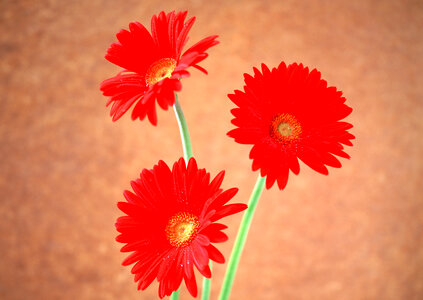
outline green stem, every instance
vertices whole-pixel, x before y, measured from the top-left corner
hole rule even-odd
[[[187,164],[189,159],[193,156],[192,153],[191,141],[190,140],[189,133],[185,118],[182,109],[178,100],[178,96],[175,92],[175,102],[173,106],[176,117],[179,127],[181,138],[183,148],[184,158]],[[179,290],[178,290],[174,292],[170,295],[170,300],[179,300]]]
[[[170,297],[170,300],[178,300],[179,298],[179,290],[178,290],[174,292],[173,292]]]
[[[176,93],[175,94],[175,102],[173,106],[178,123],[179,126],[182,143],[185,160],[187,164],[189,160],[193,155],[192,152],[192,148],[190,139],[188,129],[185,118]],[[208,300],[210,295],[210,287],[211,283],[210,279],[204,278],[203,283],[202,300]],[[171,294],[170,300],[179,300],[179,290]],[[209,265],[211,269],[211,262]]]
[[[210,296],[211,286],[211,280],[204,277],[203,279],[203,283],[202,294],[201,300],[209,300]],[[210,261],[209,265],[210,269],[212,269],[212,265]]]
[[[233,248],[228,264],[220,295],[219,300],[227,300],[229,297],[233,283],[238,264],[246,241],[247,236],[253,216],[255,210],[259,199],[265,185],[266,177],[261,177],[259,173],[259,176],[257,180],[249,201],[248,207],[242,219],[241,223]]]
[[[187,126],[185,118],[176,93],[175,94],[175,102],[173,106],[178,123],[179,126],[182,143],[185,161],[188,163],[188,160],[193,156],[192,151],[191,143]]]

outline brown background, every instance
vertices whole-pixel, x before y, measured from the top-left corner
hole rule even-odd
[[[150,167],[161,158],[170,164],[182,155],[176,122],[172,111],[159,111],[159,127],[154,127],[145,122],[132,122],[128,116],[113,124],[104,105],[106,100],[98,90],[99,83],[117,72],[118,68],[107,62],[103,57],[116,32],[136,19],[148,25],[151,16],[161,10],[186,9],[198,19],[191,33],[190,44],[207,35],[219,34],[221,44],[210,51],[211,56],[203,63],[211,75],[205,76],[194,70],[190,79],[186,79],[180,97],[190,128],[195,155],[200,165],[215,174],[222,169],[228,170],[224,187],[240,186],[240,192],[234,200],[246,203],[257,176],[250,171],[249,147],[236,144],[224,135],[231,128],[230,103],[225,94],[242,86],[242,74],[263,62],[275,67],[280,61],[300,62],[319,69],[330,84],[342,89],[354,111],[348,119],[355,126],[352,131],[357,137],[354,147],[347,150],[352,156],[351,161],[343,160],[343,169],[331,169],[328,177],[313,172],[303,165],[300,175],[291,177],[285,191],[272,190],[264,192],[256,214],[232,294],[232,299],[423,299],[423,190],[422,133],[423,1],[177,1],[43,1],[0,1],[0,140],[0,299],[157,299],[156,283],[145,292],[137,292],[128,268],[119,266],[124,257],[115,241],[114,221],[119,214],[115,203],[122,199],[122,192],[144,167]],[[240,216],[228,218],[230,241],[220,247],[228,258]],[[225,266],[215,265],[212,299],[217,298]],[[184,287],[182,296],[189,299]]]

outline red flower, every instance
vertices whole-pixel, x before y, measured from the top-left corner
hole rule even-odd
[[[231,130],[228,135],[234,138],[237,143],[254,145],[251,150],[250,157],[253,161],[252,167],[254,171],[260,169],[262,176],[267,176],[266,185],[268,189],[276,182],[281,190],[286,186],[290,169],[296,176],[300,170],[298,158],[311,168],[320,173],[328,175],[327,166],[339,168],[341,164],[334,155],[346,158],[351,157],[343,151],[343,145],[353,146],[350,140],[356,138],[347,131],[353,125],[340,121],[351,113],[352,109],[343,103],[347,101],[335,87],[327,87],[327,82],[321,78],[321,74],[314,68],[310,73],[309,69],[295,63],[287,66],[283,62],[271,71],[262,63],[262,73],[254,67],[254,77],[244,73],[245,84],[243,93],[238,90],[227,96],[239,107],[231,110],[235,118],[231,122],[239,128]]]
[[[182,50],[188,39],[188,33],[195,21],[194,17],[185,22],[187,12],[173,12],[166,14],[162,11],[158,16],[154,15],[151,20],[151,35],[142,24],[135,22],[129,24],[129,31],[121,30],[117,35],[118,42],[112,44],[104,58],[125,69],[115,76],[102,82],[100,88],[104,96],[110,96],[107,106],[113,103],[110,113],[114,121],[118,120],[133,104],[137,102],[132,112],[132,120],[138,119],[143,120],[147,114],[149,121],[154,125],[158,124],[155,105],[155,99],[161,108],[165,110],[174,104],[174,92],[181,90],[180,78],[188,77],[189,73],[186,69],[191,66],[207,74],[207,71],[197,64],[203,60],[209,55],[205,51],[218,43],[216,35],[205,38],[194,45],[182,54]]]
[[[197,288],[193,266],[195,266],[204,277],[211,278],[211,272],[208,264],[210,259],[218,263],[224,263],[224,256],[211,243],[225,242],[229,238],[221,231],[228,226],[215,222],[222,218],[240,212],[248,207],[244,204],[225,204],[237,193],[238,189],[234,188],[224,191],[220,188],[224,175],[224,171],[220,172],[210,183],[210,174],[204,169],[198,169],[195,159],[190,158],[187,168],[183,157],[173,165],[172,172],[162,160],[151,170],[143,169],[139,179],[130,182],[135,194],[129,191],[123,192],[127,202],[119,202],[117,207],[128,216],[119,217],[116,223],[117,230],[121,233],[115,240],[126,244],[120,251],[125,252],[133,252],[123,261],[123,265],[135,264],[132,269],[138,289],[145,290],[156,277],[159,282],[159,297],[162,298],[178,289],[183,279],[191,295],[195,297],[197,293]]]

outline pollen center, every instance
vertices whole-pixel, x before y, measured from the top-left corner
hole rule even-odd
[[[199,225],[198,217],[192,214],[185,212],[180,212],[170,218],[168,222],[165,230],[167,239],[172,246],[177,247],[183,247],[188,246],[196,235]]]
[[[278,130],[280,134],[286,137],[286,136],[290,136],[292,133],[292,127],[288,124],[290,123],[282,122],[278,125],[277,131]]]
[[[283,113],[274,117],[271,123],[270,128],[270,136],[279,142],[283,144],[288,144],[298,139],[302,131],[301,125],[293,115],[285,113]]]
[[[146,73],[145,80],[147,85],[152,85],[164,79],[165,78],[170,78],[176,66],[176,62],[177,61],[172,58],[163,58],[153,63],[148,69]]]

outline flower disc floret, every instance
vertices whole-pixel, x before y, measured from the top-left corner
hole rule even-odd
[[[272,121],[270,127],[270,136],[274,138],[277,141],[285,145],[289,144],[297,140],[300,136],[302,131],[300,123],[296,119],[293,115],[287,113],[283,113],[274,117]]]
[[[153,85],[162,80],[166,78],[171,78],[173,72],[176,66],[176,60],[172,58],[162,58],[155,62],[150,66],[146,72],[145,79],[147,85]]]
[[[168,222],[165,230],[167,238],[171,246],[178,247],[184,247],[188,246],[195,237],[199,227],[198,217],[192,214],[185,212],[180,212],[170,218]]]

